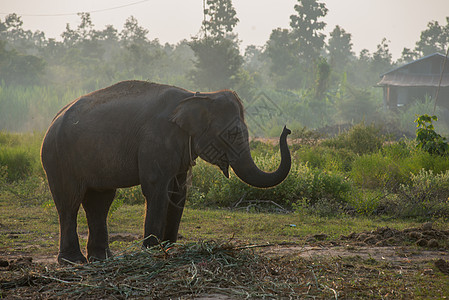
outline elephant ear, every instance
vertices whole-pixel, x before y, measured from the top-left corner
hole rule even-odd
[[[171,116],[170,120],[176,124],[181,128],[187,132],[191,136],[198,136],[208,129],[212,118],[209,109],[212,100],[207,97],[194,96],[185,99],[180,102],[176,108]]]

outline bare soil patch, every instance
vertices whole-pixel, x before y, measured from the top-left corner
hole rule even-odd
[[[304,243],[286,244],[245,245],[211,242],[201,242],[177,246],[162,246],[151,251],[130,253],[104,262],[66,267],[56,266],[54,256],[12,256],[0,258],[0,297],[8,299],[26,298],[33,299],[57,299],[61,298],[106,299],[146,298],[197,299],[282,298],[296,298],[313,297],[317,299],[337,299],[370,298],[397,299],[420,296],[422,292],[417,286],[422,285],[422,279],[431,283],[425,288],[438,298],[447,296],[447,291],[437,284],[440,280],[447,281],[449,274],[449,230],[437,230],[429,223],[417,228],[398,230],[386,227],[364,232],[354,233],[330,241],[326,234],[318,234],[308,237]],[[116,234],[111,236],[112,241],[134,241],[139,239],[138,235]]]

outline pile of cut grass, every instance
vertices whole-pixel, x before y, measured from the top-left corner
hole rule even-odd
[[[365,259],[358,256],[350,257],[326,257],[322,256],[303,258],[294,253],[281,256],[264,257],[263,252],[256,252],[257,246],[243,246],[213,241],[185,244],[162,244],[151,249],[136,251],[130,251],[106,260],[87,264],[62,267],[55,265],[44,265],[31,263],[31,259],[18,259],[0,272],[0,298],[14,297],[36,299],[188,299],[196,298],[203,299],[217,298],[224,299],[302,299],[306,298],[323,299],[359,299],[363,298],[378,299],[441,298],[449,292],[447,285],[447,276],[438,271],[433,264],[418,265],[411,263],[407,270],[384,261],[377,261],[373,258]]]
[[[36,289],[24,289],[19,287],[40,287],[38,291],[41,297],[50,299],[55,298],[97,299],[108,298],[116,298],[120,299],[145,297],[150,299],[189,297],[204,295],[224,295],[234,298],[266,298],[291,297],[299,292],[295,283],[297,274],[281,274],[270,266],[269,260],[258,255],[244,247],[238,247],[229,243],[220,243],[213,241],[184,244],[162,244],[157,247],[145,250],[131,252],[105,260],[82,265],[74,265],[67,267],[44,268],[33,271],[29,270],[16,278],[0,282],[0,286],[7,297],[10,293],[24,297],[36,296]]]

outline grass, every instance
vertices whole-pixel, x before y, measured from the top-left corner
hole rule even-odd
[[[210,296],[208,297],[226,296],[232,299],[263,298],[277,298],[352,299],[357,298],[382,299],[443,298],[447,295],[448,289],[446,278],[435,273],[429,273],[427,269],[421,269],[414,272],[398,270],[395,266],[372,259],[332,257],[304,258],[292,255],[270,258],[265,257],[251,249],[243,249],[227,243],[204,242],[176,245],[164,245],[144,251],[126,253],[121,256],[102,262],[63,268],[35,266],[33,270],[24,270],[13,279],[1,282],[6,296],[9,290],[15,290],[17,296],[38,296],[51,299],[61,297],[90,299],[107,298],[166,298],[187,299],[193,297]],[[12,287],[18,283],[22,286]]]
[[[341,216],[328,218],[294,213],[288,214],[252,213],[237,211],[213,209],[201,209],[185,208],[180,228],[180,242],[185,243],[195,242],[201,240],[233,240],[248,244],[281,243],[285,242],[304,243],[308,236],[325,233],[329,239],[337,239],[342,235],[347,235],[352,232],[367,231],[386,226],[397,229],[417,226],[419,224],[412,220],[398,220],[379,217],[374,218]],[[0,251],[5,254],[24,253],[30,253],[38,255],[49,254],[57,255],[58,235],[59,230],[57,213],[55,207],[37,206],[24,206],[15,200],[2,197],[0,201],[0,209],[2,213],[2,218],[0,222]],[[141,238],[143,231],[144,205],[123,205],[109,215],[109,235],[128,235],[136,239]],[[78,231],[81,237],[79,242],[85,247],[88,232],[84,211],[80,209],[78,220]],[[133,240],[120,240],[111,242],[111,251],[121,251],[130,246]]]
[[[180,231],[182,237],[178,246],[165,245],[165,250],[158,248],[143,252],[139,251],[140,241],[114,242],[110,245],[114,253],[127,252],[111,260],[86,265],[61,268],[53,264],[20,266],[20,272],[15,271],[18,267],[11,263],[9,272],[0,274],[0,296],[17,295],[32,297],[40,295],[50,299],[60,297],[77,297],[92,299],[116,297],[123,298],[155,297],[184,299],[188,297],[206,295],[226,295],[232,298],[262,297],[275,298],[291,297],[295,298],[312,297],[319,299],[352,299],[356,298],[387,299],[442,298],[448,293],[447,276],[437,271],[429,271],[435,269],[431,261],[419,266],[409,265],[406,269],[372,258],[359,258],[355,247],[353,257],[328,256],[301,257],[294,253],[267,257],[259,248],[249,248],[245,245],[290,242],[304,245],[308,236],[326,232],[330,241],[354,231],[371,230],[381,226],[401,229],[420,225],[412,221],[360,217],[328,218],[291,214],[248,213],[225,210],[202,210],[186,208]],[[35,257],[51,255],[56,259],[58,230],[54,208],[50,209],[38,206],[24,207],[2,198],[0,208],[2,212],[0,243],[0,256],[13,258],[25,255]],[[109,217],[110,234],[129,234],[136,236],[141,234],[144,208],[140,205],[123,205]],[[85,247],[86,221],[81,211],[79,221],[79,231],[82,236],[81,241]],[[449,225],[441,222],[440,227]]]
[[[61,268],[48,262],[56,262],[58,247],[58,224],[56,209],[49,204],[28,205],[7,192],[2,192],[0,198],[0,256],[10,260],[9,269],[0,274],[0,296],[16,295],[26,297],[44,296],[48,298],[67,297],[77,297],[92,299],[116,297],[123,298],[157,297],[185,299],[189,297],[205,295],[226,295],[232,298],[262,297],[275,298],[296,298],[313,297],[317,299],[348,299],[361,298],[384,299],[442,298],[448,293],[447,276],[437,270],[431,260],[416,265],[411,263],[405,269],[381,260],[363,258],[357,255],[357,246],[353,246],[350,257],[328,256],[300,257],[297,253],[267,256],[262,248],[250,246],[259,245],[293,243],[302,247],[310,244],[308,237],[326,233],[325,241],[313,245],[328,245],[353,232],[370,231],[380,227],[388,227],[400,230],[420,226],[419,221],[381,217],[350,216],[326,217],[296,213],[283,214],[265,213],[251,213],[226,209],[204,209],[186,208],[181,223],[179,245],[169,246],[163,251],[159,248],[144,252],[140,252],[144,205],[121,205],[109,215],[109,227],[112,253],[126,253],[109,261],[86,265]],[[81,248],[86,248],[87,228],[85,215],[81,208],[78,219]],[[23,265],[19,257],[30,256],[37,261],[44,259],[46,263]],[[449,228],[449,222],[441,220],[436,222],[435,228]],[[117,239],[118,235],[131,239]],[[404,244],[400,247],[416,247]]]

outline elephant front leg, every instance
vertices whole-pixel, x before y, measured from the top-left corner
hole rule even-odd
[[[142,191],[146,199],[146,211],[144,227],[144,236],[143,247],[150,247],[156,245],[164,239],[164,235],[166,223],[166,218],[169,200],[168,193],[168,181],[157,184],[142,184]]]
[[[187,172],[179,174],[173,179],[171,186],[170,184],[171,189],[169,191],[170,200],[168,206],[167,216],[166,221],[166,227],[164,235],[164,239],[172,242],[176,242],[178,237],[178,233],[179,227],[183,212],[186,200],[187,186],[186,182],[187,180]]]

